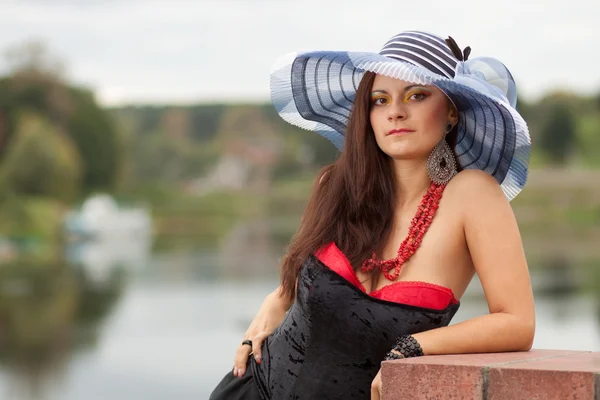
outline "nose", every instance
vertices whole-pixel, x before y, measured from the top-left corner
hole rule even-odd
[[[390,122],[398,120],[402,120],[406,119],[407,115],[406,111],[401,102],[395,102],[388,106],[388,119]]]

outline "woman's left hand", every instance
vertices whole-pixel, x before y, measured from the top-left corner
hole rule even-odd
[[[381,378],[381,368],[372,382],[371,389],[371,400],[380,400],[381,398],[382,383]]]

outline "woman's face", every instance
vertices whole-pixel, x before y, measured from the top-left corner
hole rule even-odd
[[[374,132],[377,143],[381,150],[392,158],[403,159],[426,159],[434,147],[444,136],[444,132],[449,122],[456,125],[458,119],[456,111],[444,93],[435,86],[427,85],[417,85],[382,75],[376,75],[371,92],[370,122]]]

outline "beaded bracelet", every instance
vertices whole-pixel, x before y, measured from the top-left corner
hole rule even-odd
[[[405,358],[403,355],[391,351],[387,353],[384,358],[385,361],[402,359]]]
[[[393,349],[402,354],[406,358],[414,357],[423,356],[424,354],[420,345],[414,337],[410,335],[403,335],[398,338]]]

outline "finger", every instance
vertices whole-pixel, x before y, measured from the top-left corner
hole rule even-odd
[[[371,390],[371,400],[380,400],[380,393],[376,388],[372,387]]]
[[[235,370],[234,372],[234,376],[241,377],[243,376],[246,370],[246,364],[250,351],[250,347],[245,345],[243,346],[247,349],[240,349],[236,354],[234,362],[234,366]]]
[[[259,334],[253,341],[252,352],[254,358],[258,364],[260,364],[262,360],[262,354],[261,349],[263,341],[267,337],[263,334]]]
[[[246,370],[246,365],[249,355],[251,351],[251,347],[247,345],[240,345],[236,353],[234,361],[234,375],[241,378],[244,374]]]
[[[374,395],[375,399],[379,400],[382,396],[382,387],[381,374],[381,370],[380,370],[372,383],[372,389],[374,392],[374,394],[372,392],[372,396]]]

